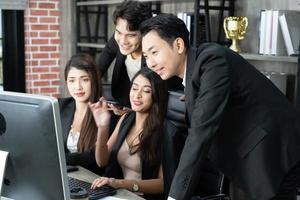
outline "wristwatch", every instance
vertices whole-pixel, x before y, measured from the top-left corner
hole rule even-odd
[[[134,183],[132,189],[133,192],[138,192],[139,191],[139,187],[137,183]]]

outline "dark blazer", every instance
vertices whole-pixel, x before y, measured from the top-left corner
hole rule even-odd
[[[72,125],[75,111],[75,102],[73,98],[69,97],[70,98],[62,98],[58,99],[60,108],[60,113],[62,128],[64,145],[66,154],[66,159],[67,165],[79,165],[91,171],[100,175],[102,175],[104,171],[104,168],[100,168],[97,164],[95,158],[95,150],[93,149],[89,151],[80,153],[70,153],[67,148],[67,140],[71,126]]]
[[[105,175],[109,177],[119,178],[123,179],[123,175],[122,170],[119,164],[117,159],[117,155],[121,146],[123,143],[128,133],[130,128],[131,128],[135,121],[135,112],[130,112],[125,117],[122,123],[121,122],[120,131],[117,140],[113,147],[108,164],[106,168]],[[162,149],[161,144],[157,144],[157,155],[159,158],[159,162],[155,163],[150,163],[144,160],[142,162],[142,178],[143,180],[157,178],[159,172],[159,168],[161,164],[162,154],[161,147]],[[144,194],[144,198],[148,200],[157,200],[164,199],[164,195],[160,195]],[[173,134],[174,129],[170,134]],[[166,125],[165,128],[167,128]]]
[[[265,200],[275,195],[284,176],[295,163],[300,160],[300,116],[282,93],[261,73],[240,56],[232,51],[216,44],[203,44],[197,49],[189,49],[186,73],[186,85],[185,92],[186,96],[187,116],[189,127],[188,136],[181,156],[179,165],[172,183],[169,195],[177,200],[183,200],[190,199],[198,180],[201,168],[205,157],[209,158],[230,180],[236,186],[242,189],[247,195],[248,199]]]
[[[101,53],[98,61],[99,65],[99,69],[102,75],[105,74],[113,61],[116,58],[112,76],[111,91],[112,97],[118,101],[123,105],[130,107],[129,94],[131,83],[127,73],[125,62],[126,56],[122,54],[119,50],[118,44],[112,36]],[[179,90],[184,88],[181,83],[181,79],[175,77],[167,81],[168,88],[172,90]],[[142,55],[141,67],[146,67],[145,59]]]

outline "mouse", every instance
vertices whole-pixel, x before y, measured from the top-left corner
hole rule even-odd
[[[87,190],[81,187],[74,187],[70,189],[70,195],[72,199],[80,199],[88,197],[88,192],[86,191]]]

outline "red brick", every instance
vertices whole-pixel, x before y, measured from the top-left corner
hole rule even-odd
[[[37,74],[26,74],[26,80],[37,80],[39,77]]]
[[[60,58],[60,53],[51,53],[51,58]]]
[[[49,11],[49,15],[52,16],[60,16],[60,11]]]
[[[49,43],[48,39],[33,39],[32,42],[32,44],[49,44]]]
[[[40,88],[41,93],[57,93],[58,91],[58,89],[56,88]]]
[[[60,87],[61,83],[60,78],[60,73],[61,69],[59,65],[60,61],[60,44],[61,42],[59,33],[60,33],[60,0],[31,0],[29,3],[29,7],[25,11],[25,50],[26,58],[25,56],[26,67],[25,65],[26,73],[26,90],[30,92],[30,93],[47,95],[58,97],[60,96]]]
[[[40,51],[48,51],[46,52],[53,51],[57,51],[57,47],[53,46],[41,46],[40,49]]]
[[[38,22],[38,18],[36,17],[29,17],[28,21],[31,23],[37,23]]]
[[[60,86],[60,81],[56,80],[55,81],[51,81],[51,85],[56,86]]]
[[[31,29],[34,30],[49,30],[49,26],[47,25],[31,25]]]
[[[32,68],[32,73],[36,73],[49,72],[49,68],[47,67],[34,67],[36,68]]]
[[[51,39],[51,44],[60,44],[61,42],[61,40],[59,39]]]
[[[29,67],[25,67],[25,72],[26,74],[31,72],[31,68]]]
[[[39,3],[39,8],[52,9],[56,8],[55,7],[55,4],[53,3]]]
[[[40,86],[50,86],[50,82],[48,81],[34,81],[33,84],[33,86],[37,87]]]
[[[29,60],[25,60],[26,66],[38,66],[38,61],[35,61],[31,59]]]
[[[33,60],[35,58],[39,59],[42,58],[49,58],[49,54],[47,53],[36,53],[32,54],[32,56]]]
[[[51,67],[51,72],[60,72],[61,68],[60,70],[60,67]]]
[[[40,93],[39,88],[28,88],[27,91],[27,93],[34,94],[39,94]]]
[[[30,54],[32,52],[38,51],[38,47],[32,46],[26,46],[25,48],[26,52],[28,52]]]
[[[38,47],[36,47],[32,46],[30,49],[30,51],[38,51]]]
[[[29,8],[37,8],[37,3],[30,2],[29,4]]]
[[[41,60],[40,63],[40,65],[45,66],[46,65],[47,66],[52,65],[56,65],[56,61],[54,60]],[[52,70],[52,66],[51,68],[51,72],[54,72]]]
[[[41,23],[56,23],[57,22],[56,18],[50,17],[41,17],[39,21]]]
[[[47,16],[48,15],[48,11],[46,10],[31,10],[30,13],[30,15],[39,16]]]
[[[53,37],[57,37],[58,36],[58,32],[41,32],[39,33],[40,37],[47,37],[48,38]]]
[[[49,30],[60,30],[60,25],[49,25]]]
[[[38,37],[38,32],[28,32],[30,33],[30,37]]]
[[[47,80],[51,79],[55,79],[59,78],[57,74],[55,74],[51,73],[53,74],[47,73],[48,74],[44,73],[46,74],[41,74],[40,77],[42,79],[49,79]]]

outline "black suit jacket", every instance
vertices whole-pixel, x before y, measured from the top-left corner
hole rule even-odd
[[[75,111],[75,102],[73,98],[69,97],[70,98],[62,98],[58,99],[60,108],[60,112],[62,128],[64,144],[66,155],[66,159],[67,165],[79,165],[84,167],[91,171],[100,175],[102,175],[104,171],[104,168],[100,168],[97,164],[95,158],[95,150],[93,149],[89,151],[80,153],[70,153],[67,148],[67,140],[71,126],[72,125]]]
[[[203,44],[197,49],[189,49],[186,73],[186,85],[185,92],[186,96],[187,116],[189,124],[189,133],[183,151],[177,171],[173,180],[169,195],[177,200],[189,199],[195,189],[203,162],[206,156],[230,179],[233,184],[241,188],[247,195],[248,199],[256,199],[266,200],[274,196],[284,176],[295,163],[300,160],[300,119],[299,115],[281,92],[261,73],[240,56],[232,51],[216,44]]]
[[[127,73],[125,62],[126,56],[122,54],[119,50],[118,44],[112,36],[106,45],[101,54],[98,61],[99,65],[99,69],[102,75],[105,74],[115,58],[115,63],[112,76],[111,91],[112,97],[118,101],[123,105],[130,107],[129,94],[131,83]],[[168,88],[171,90],[179,90],[184,88],[181,83],[181,79],[175,77],[167,81]],[[141,67],[146,67],[145,59],[142,55]]]

